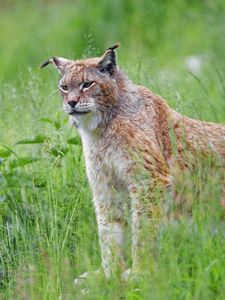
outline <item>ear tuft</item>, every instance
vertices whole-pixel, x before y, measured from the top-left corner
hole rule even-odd
[[[41,64],[40,68],[43,68],[50,64],[52,64],[57,68],[60,73],[64,73],[65,69],[68,64],[72,63],[72,61],[61,57],[53,57]]]
[[[114,50],[120,47],[120,45],[121,44],[117,43],[111,47],[108,48],[107,51],[110,50]]]
[[[114,71],[116,68],[116,54],[115,49],[119,47],[119,44],[115,44],[115,45],[107,49],[106,51],[99,62],[97,66],[97,67],[100,71],[100,72],[104,73],[108,73],[108,74],[112,75]]]
[[[49,59],[41,64],[40,67],[40,68],[44,68],[45,67],[51,63],[52,63],[52,58]]]

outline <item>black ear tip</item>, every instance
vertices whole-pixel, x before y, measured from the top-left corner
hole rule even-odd
[[[50,59],[46,61],[40,65],[40,67],[41,69],[45,67],[49,64],[50,64]]]
[[[57,58],[53,56],[54,57],[52,57],[46,61],[41,64],[40,68],[43,68],[50,64],[54,62],[56,65],[57,63]]]
[[[121,44],[117,43],[111,47],[108,48],[107,51],[110,50],[114,50],[120,47],[120,45]]]

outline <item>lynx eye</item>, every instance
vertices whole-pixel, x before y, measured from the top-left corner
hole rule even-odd
[[[90,87],[95,83],[93,82],[84,82],[82,85],[82,89],[86,89]]]
[[[60,88],[61,91],[64,92],[68,92],[69,89],[67,85],[61,85]]]

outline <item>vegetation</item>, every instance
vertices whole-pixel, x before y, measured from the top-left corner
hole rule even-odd
[[[221,0],[190,1],[166,0],[110,0],[60,1],[54,0],[0,1],[0,163],[0,299],[14,300],[81,299],[200,299],[225,299],[225,246],[224,213],[219,203],[221,179],[219,171],[211,174],[207,163],[197,169],[195,173],[185,173],[176,185],[180,195],[193,204],[190,217],[185,215],[176,223],[172,222],[158,232],[157,237],[151,240],[149,253],[143,257],[143,269],[137,281],[122,282],[116,274],[108,283],[103,276],[93,276],[82,286],[73,286],[73,279],[83,272],[97,269],[100,263],[100,256],[95,217],[91,201],[91,194],[86,177],[80,141],[76,131],[68,122],[57,93],[57,72],[51,68],[41,71],[37,67],[53,54],[70,58],[78,58],[102,53],[106,48],[119,41],[118,58],[120,65],[134,81],[148,87],[165,98],[174,109],[191,117],[217,122],[225,122],[225,62],[224,17],[225,3]]]

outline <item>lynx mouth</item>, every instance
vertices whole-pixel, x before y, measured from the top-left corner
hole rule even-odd
[[[75,115],[83,115],[87,114],[91,112],[90,110],[86,111],[73,111],[68,114],[72,116]]]

